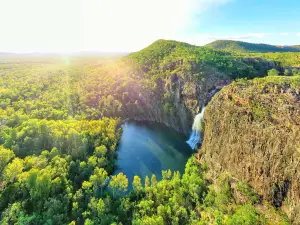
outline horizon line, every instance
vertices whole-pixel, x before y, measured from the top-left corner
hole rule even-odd
[[[40,54],[51,55],[65,55],[86,54],[129,54],[138,51],[111,51],[93,50],[89,50],[69,51],[61,51],[63,52],[56,51],[50,52],[52,51],[32,51],[18,52],[10,51],[12,52],[5,51],[1,51],[0,49],[0,56],[9,55],[32,55],[36,54],[36,55]],[[239,40],[229,39],[217,39],[215,40],[203,45],[190,44],[196,46],[203,47],[211,43],[218,41],[227,41],[240,42],[254,44],[261,44],[279,47],[288,47],[299,46],[300,44],[286,45],[262,43],[255,42],[251,42]],[[145,47],[149,46],[159,40],[173,41],[191,44],[188,42],[182,41],[169,39],[165,39],[161,38],[156,40],[150,44]],[[140,49],[141,50],[144,48]]]

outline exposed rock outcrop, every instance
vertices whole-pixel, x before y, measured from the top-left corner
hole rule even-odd
[[[251,81],[234,83],[225,88],[214,97],[207,107],[204,115],[205,129],[205,133],[203,145],[199,153],[203,162],[205,162],[210,170],[210,178],[214,179],[222,172],[228,172],[233,176],[248,183],[265,199],[273,203],[273,205],[280,208],[287,213],[293,224],[300,224],[300,81],[299,77],[267,77],[269,78],[255,79]]]

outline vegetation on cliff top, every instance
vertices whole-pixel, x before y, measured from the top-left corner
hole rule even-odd
[[[218,50],[225,52],[230,52],[233,56],[237,57],[252,58],[256,59],[260,58],[265,60],[275,62],[277,66],[286,67],[290,68],[291,74],[295,74],[300,73],[300,49],[298,45],[292,46],[278,46],[263,44],[257,44],[238,41],[224,40],[218,40],[220,41],[215,41],[204,46],[211,49]]]
[[[292,69],[295,67],[295,71],[294,73],[300,72],[300,52],[284,52],[280,53],[259,53],[247,54],[244,56],[249,57],[257,58],[262,58],[266,60],[270,60],[279,63],[277,64],[283,67],[288,67]]]

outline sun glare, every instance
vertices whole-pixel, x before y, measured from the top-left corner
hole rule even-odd
[[[95,50],[107,52],[121,52],[136,51],[156,40],[162,38],[170,38],[175,37],[178,33],[188,26],[190,18],[189,12],[192,10],[192,0],[185,1],[181,0],[167,0],[163,1],[159,0],[146,1],[134,0],[66,0],[54,0],[50,1],[46,0],[29,0],[25,1],[17,0],[10,0],[1,3],[0,12],[0,23],[2,31],[0,47],[2,51],[25,52],[69,52],[89,50]]]

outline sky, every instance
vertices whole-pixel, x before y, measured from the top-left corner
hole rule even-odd
[[[37,52],[67,52],[90,51],[115,52],[128,52],[137,51],[149,45],[157,39],[169,39],[182,41],[197,45],[203,45],[216,40],[226,39],[246,41],[256,43],[263,43],[279,45],[300,45],[300,0],[295,0],[0,0],[0,52],[14,52],[18,53]]]

